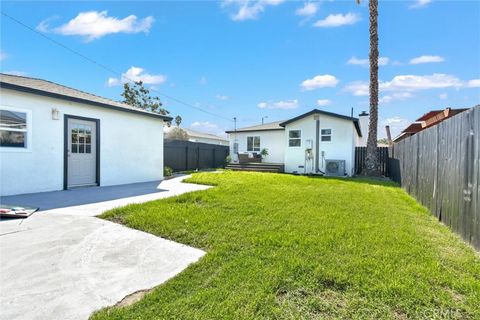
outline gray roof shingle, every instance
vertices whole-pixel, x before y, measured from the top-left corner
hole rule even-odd
[[[171,117],[133,107],[129,105],[79,90],[75,89],[49,81],[41,79],[7,74],[0,73],[0,87],[10,89],[44,95],[62,99],[104,107],[119,111],[130,112],[163,119],[167,121],[172,121]]]
[[[262,125],[249,126],[251,127],[238,128],[235,132],[235,130],[226,131],[226,133],[243,132],[262,131],[283,130],[285,128],[280,126],[280,122],[281,123],[285,121],[278,121],[274,122],[266,123]]]

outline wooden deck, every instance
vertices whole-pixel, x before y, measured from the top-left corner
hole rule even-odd
[[[226,166],[226,169],[241,171],[248,171],[265,172],[280,173],[284,172],[284,164],[274,163],[245,163],[241,164],[237,163],[231,163]]]

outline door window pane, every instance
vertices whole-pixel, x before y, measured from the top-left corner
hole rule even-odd
[[[86,144],[85,147],[85,153],[91,153],[91,144]]]
[[[72,153],[78,153],[78,144],[74,143],[72,143]]]
[[[79,144],[79,148],[78,151],[79,149],[78,153],[84,153],[85,147],[84,149],[84,144]]]

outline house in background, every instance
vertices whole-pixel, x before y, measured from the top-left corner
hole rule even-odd
[[[443,110],[434,110],[429,112],[425,114],[419,118],[400,133],[393,141],[398,142],[421,131],[433,126],[455,115],[467,110],[469,109],[455,109],[447,108]]]
[[[185,131],[188,135],[188,141],[219,145],[228,146],[229,144],[229,140],[223,137],[216,135],[189,129],[181,127],[181,129]],[[165,134],[168,135],[168,131],[169,132],[175,127],[166,127],[165,130]]]
[[[231,155],[233,162],[238,162],[243,154],[259,154],[264,149],[268,149],[268,155],[261,162],[280,164],[286,173],[317,174],[325,173],[333,175],[354,175],[354,165],[355,147],[365,142],[361,131],[366,129],[361,128],[360,119],[315,109],[297,117],[284,121],[275,122],[228,131],[230,142]],[[368,123],[368,114],[362,112],[362,123]]]
[[[0,195],[8,195],[59,190],[82,186],[105,186],[159,180],[163,179],[163,130],[165,122],[172,121],[170,117],[147,111],[48,81],[34,78],[0,74],[0,177]]]

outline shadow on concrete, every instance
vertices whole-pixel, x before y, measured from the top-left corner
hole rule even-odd
[[[144,195],[167,191],[162,189],[157,189],[161,181],[146,182],[113,186],[97,187],[79,188],[75,189],[58,191],[35,193],[0,197],[0,204],[15,206],[30,207],[39,207],[41,211],[49,210],[59,208],[75,206],[101,202]]]

